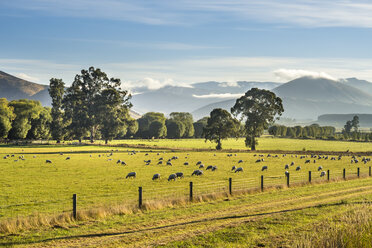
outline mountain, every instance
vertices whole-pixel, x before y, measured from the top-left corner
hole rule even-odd
[[[364,80],[360,80],[356,78],[346,78],[348,79],[344,79],[340,80],[340,82],[350,86],[354,87],[367,93],[372,95],[372,83],[368,81]]]
[[[140,92],[134,94],[132,98],[132,103],[138,111],[143,113],[151,111],[162,112],[166,114],[173,112],[190,112],[203,106],[207,105],[228,99],[235,99],[253,87],[256,87],[266,89],[272,89],[280,85],[279,83],[269,82],[250,82],[242,81],[234,83],[219,82],[209,81],[211,82],[195,83],[188,87],[172,86],[168,86],[155,90],[148,90],[141,88],[133,89],[134,92]],[[193,117],[197,119],[201,116],[197,115]]]
[[[326,102],[339,102],[352,104],[371,105],[372,103],[372,96],[354,87],[335,81],[323,78],[303,77],[302,78],[296,79],[284,84],[277,87],[273,90],[277,95],[283,98],[289,98],[299,100],[304,100]]]
[[[21,79],[1,71],[0,72],[0,98],[7,98],[8,100],[21,99],[26,98],[30,99],[34,97],[38,94],[44,94],[40,92],[47,91],[48,86],[34,83]],[[42,103],[46,105],[50,105],[50,100],[48,103],[43,97]]]
[[[283,113],[283,117],[299,119],[316,119],[319,115],[332,113],[335,114],[360,113],[372,114],[372,95],[368,94],[361,90],[348,84],[322,78],[302,77],[281,85],[273,89],[272,91],[282,98],[285,112]],[[229,110],[234,104],[236,100],[231,100],[227,101],[221,101],[201,107],[192,112],[196,117],[205,116],[209,114],[212,109],[219,107]]]

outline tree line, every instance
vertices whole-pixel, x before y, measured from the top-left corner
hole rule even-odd
[[[0,99],[0,139],[16,140],[23,139],[53,139],[59,143],[65,140],[80,140],[87,138],[93,143],[97,139],[103,139],[106,143],[111,140],[131,137],[140,138],[170,138],[174,139],[185,138],[204,138],[217,144],[216,149],[222,149],[222,140],[232,137],[245,137],[245,145],[255,151],[257,139],[284,110],[281,99],[270,91],[253,88],[237,99],[230,112],[223,109],[214,109],[209,116],[194,122],[192,114],[184,112],[172,112],[167,119],[163,113],[151,112],[145,114],[140,118],[136,120],[130,117],[131,96],[127,90],[121,88],[121,81],[117,78],[109,78],[106,73],[97,68],[91,67],[87,70],[83,70],[75,76],[70,87],[66,87],[62,79],[50,78],[49,93],[52,100],[52,108],[44,107],[37,101],[24,99],[11,101]]]
[[[271,126],[268,130],[269,134],[278,137],[301,138],[316,138],[321,139],[330,138],[335,136],[336,131],[335,127],[329,126],[320,126],[317,124],[312,124],[312,125],[301,127],[303,126],[286,127],[288,126],[280,125],[275,125]]]

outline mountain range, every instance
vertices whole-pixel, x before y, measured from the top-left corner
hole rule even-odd
[[[190,84],[190,86],[166,86],[155,90],[151,90],[145,87],[132,88],[133,96],[131,100],[134,107],[132,113],[137,119],[139,116],[136,112],[141,114],[152,111],[162,112],[166,114],[173,112],[189,112],[193,114],[195,120],[196,120],[208,115],[215,108],[223,108],[229,110],[234,104],[236,99],[242,95],[248,90],[254,87],[271,90],[283,99],[284,109],[283,117],[299,119],[309,119],[316,120],[319,115],[328,114],[346,114],[357,113],[372,114],[372,83],[354,78],[343,79],[336,81],[323,78],[306,77],[302,77],[285,83],[269,82],[257,82],[241,81],[232,83],[230,82],[216,82],[214,81]],[[50,106],[51,102],[48,92],[48,86],[29,82],[0,71],[0,98],[4,97],[10,100],[24,98],[40,100],[44,106]]]

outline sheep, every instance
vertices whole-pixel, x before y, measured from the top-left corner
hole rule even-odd
[[[160,165],[164,162],[162,161],[160,161],[156,164],[159,165]]]
[[[115,163],[119,164],[123,161],[119,160]]]
[[[289,169],[289,165],[287,164],[286,164],[284,169]]]
[[[128,165],[124,162],[126,161],[121,161],[121,165]]]
[[[212,169],[212,167],[214,166],[211,165],[207,166],[206,170]]]
[[[129,178],[136,178],[136,172],[129,172],[126,177],[126,179]]]
[[[152,178],[152,180],[160,179],[160,174],[154,174]]]
[[[262,171],[267,170],[269,168],[267,166],[263,166],[261,170]]]
[[[285,171],[285,176],[289,177],[287,176],[289,176],[289,172],[287,171]]]
[[[320,171],[324,169],[322,168],[324,167],[320,166],[318,167],[318,171]]]
[[[290,165],[291,166],[293,166],[295,163],[292,161]]]
[[[235,166],[233,166],[231,170],[233,171],[236,170],[237,167]]]
[[[322,171],[320,175],[320,177],[322,177],[326,176],[326,171]]]
[[[203,175],[203,171],[201,170],[194,170],[194,171],[191,176],[196,175],[196,176],[200,176]]]
[[[3,159],[7,159],[6,155],[5,157],[4,155]]]
[[[52,161],[50,160],[46,160],[46,163],[52,163]]]
[[[261,162],[261,159],[257,159],[259,160],[256,160],[256,164],[257,163]]]
[[[183,178],[184,177],[184,173],[182,172],[179,172],[175,173],[178,179],[179,178]]]
[[[298,171],[302,169],[300,168],[302,167],[298,166],[296,167],[296,171]]]
[[[71,158],[70,157],[66,157],[66,160],[70,160]]]
[[[243,172],[243,168],[241,167],[240,167],[236,169],[235,172],[235,173],[239,172]]]
[[[172,166],[172,163],[169,161],[167,161],[166,165]]]
[[[190,164],[187,162],[185,162],[184,165],[187,166]]]
[[[170,176],[169,174],[168,181],[173,180],[175,181],[177,177],[177,175],[175,174],[171,174]]]
[[[162,158],[164,157],[161,157],[160,156],[159,161],[164,159]]]
[[[204,168],[204,165],[202,164],[200,164],[199,169]]]
[[[243,163],[243,160],[239,160],[238,163]]]
[[[195,164],[198,165],[203,164],[201,163],[203,162],[199,161]]]
[[[213,171],[217,170],[217,166],[213,166],[212,168],[212,172]]]
[[[305,163],[306,165],[306,163],[310,163],[310,160],[306,160]]]

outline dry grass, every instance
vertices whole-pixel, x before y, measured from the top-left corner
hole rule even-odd
[[[333,248],[372,247],[372,206],[369,204],[363,204],[341,216],[336,219],[328,220],[317,225],[310,231],[295,240],[294,247],[308,248],[312,247],[325,248]]]

